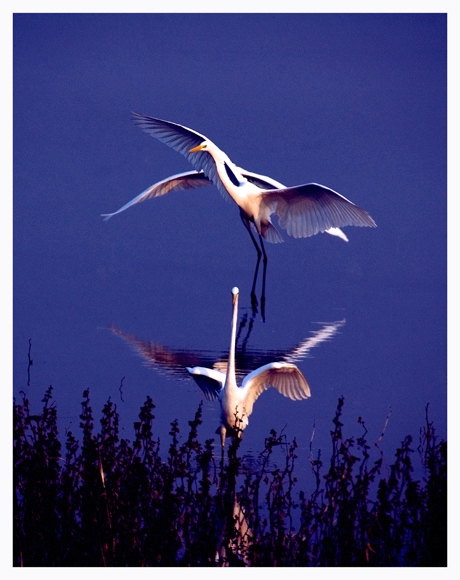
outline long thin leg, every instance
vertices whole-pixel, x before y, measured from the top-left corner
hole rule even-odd
[[[265,250],[264,246],[263,239],[259,233],[259,237],[260,245],[262,250],[263,258],[263,278],[262,283],[261,306],[261,311],[262,319],[265,323],[265,295],[266,275],[267,265],[268,259]]]
[[[251,292],[251,301],[253,313],[254,314],[258,313],[257,312],[258,303],[256,293],[256,286],[261,257],[264,256],[264,264],[266,261],[266,257],[265,250],[260,248],[255,238],[251,229],[250,223],[247,217],[241,212],[240,213],[241,219],[250,236],[257,253],[257,260],[255,269],[254,274],[252,287]]]

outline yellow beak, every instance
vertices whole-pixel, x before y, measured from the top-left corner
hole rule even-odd
[[[201,150],[205,147],[203,146],[205,145],[201,144],[189,150],[189,152],[196,152]]]

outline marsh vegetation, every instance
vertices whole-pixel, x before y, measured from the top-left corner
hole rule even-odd
[[[301,491],[296,476],[297,443],[274,431],[269,432],[257,463],[246,464],[239,453],[240,439],[233,438],[222,463],[219,444],[213,439],[200,441],[201,404],[190,421],[183,437],[177,420],[172,423],[166,448],[154,435],[154,403],[149,396],[140,410],[132,441],[120,437],[118,409],[110,399],[103,408],[98,431],[95,427],[89,392],[84,391],[80,419],[81,433],[66,432],[63,440],[57,429],[58,417],[50,386],[44,396],[40,413],[32,412],[25,394],[14,406],[14,566],[402,566],[447,566],[447,443],[438,439],[427,413],[417,441],[408,434],[388,462],[389,469],[382,469],[383,456],[372,457],[363,420],[359,418],[360,436],[344,438],[342,420],[344,399],[340,397],[330,430],[332,451],[327,461],[321,454],[310,458],[313,490]],[[420,463],[424,477],[413,479],[414,462]]]

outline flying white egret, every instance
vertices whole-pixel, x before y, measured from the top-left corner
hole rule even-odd
[[[221,408],[221,424],[219,429],[223,451],[227,434],[241,436],[241,432],[246,428],[255,402],[262,392],[270,387],[274,387],[283,395],[293,400],[301,400],[310,397],[310,388],[302,373],[295,364],[284,362],[274,362],[266,364],[250,373],[244,378],[241,387],[237,385],[235,363],[236,335],[238,312],[238,298],[239,290],[235,286],[232,290],[233,310],[230,347],[226,372],[215,369],[200,367],[186,368],[195,380],[208,400],[219,400]]]
[[[133,119],[144,131],[183,155],[192,163],[196,170],[175,175],[154,184],[115,212],[102,215],[106,220],[138,203],[173,191],[184,190],[214,184],[225,198],[229,196],[239,206],[242,222],[249,233],[257,253],[257,260],[251,295],[255,303],[255,289],[260,261],[263,255],[264,265],[264,289],[267,259],[263,240],[273,243],[283,242],[283,238],[271,221],[271,215],[277,215],[279,226],[295,238],[309,237],[321,232],[328,233],[349,241],[340,228],[346,226],[358,226],[377,227],[374,221],[368,213],[332,189],[316,183],[287,187],[269,177],[257,174],[237,167],[221,149],[203,135],[179,124],[139,114],[133,112]]]

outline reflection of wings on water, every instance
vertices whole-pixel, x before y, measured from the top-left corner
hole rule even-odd
[[[344,318],[343,320],[331,323],[323,323],[324,325],[321,329],[315,332],[311,336],[307,338],[283,357],[284,362],[295,363],[304,359],[308,354],[310,350],[325,341],[330,339],[338,332],[339,328],[345,324],[346,320]]]
[[[208,350],[191,350],[168,348],[154,341],[143,340],[126,333],[111,325],[112,332],[126,340],[143,359],[145,365],[153,368],[159,373],[180,379],[191,378],[186,368],[197,366],[216,369],[226,374],[228,351],[221,352]],[[324,325],[317,331],[311,332],[309,336],[287,352],[283,350],[264,350],[250,349],[244,344],[243,348],[238,348],[235,356],[237,381],[239,382],[250,372],[266,364],[276,361],[295,363],[304,359],[308,356],[311,349],[334,337],[346,321],[344,320],[328,323],[320,323]]]
[[[153,368],[161,374],[165,374],[179,378],[191,378],[186,368],[187,366],[191,367],[199,365],[221,370],[219,366],[213,366],[219,364],[218,359],[218,355],[212,351],[198,350],[194,351],[177,349],[166,347],[154,341],[142,340],[133,335],[127,334],[112,325],[110,328],[113,333],[125,339],[144,360],[145,365]]]

